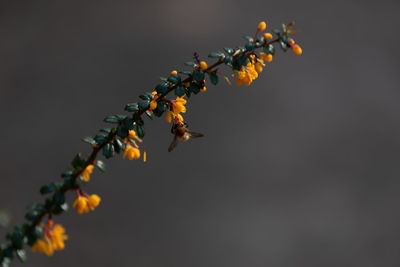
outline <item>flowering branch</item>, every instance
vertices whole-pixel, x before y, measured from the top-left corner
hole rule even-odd
[[[59,224],[54,225],[53,216],[65,212],[68,208],[65,197],[66,192],[75,190],[77,197],[73,204],[73,206],[79,214],[87,213],[95,209],[100,204],[101,198],[95,194],[90,195],[81,188],[90,181],[90,176],[95,166],[105,173],[105,165],[103,161],[97,159],[97,155],[101,151],[106,160],[123,151],[123,158],[139,159],[141,155],[139,144],[145,135],[144,121],[141,115],[146,114],[149,118],[160,117],[165,113],[165,118],[168,123],[173,123],[172,131],[176,137],[170,147],[169,152],[175,147],[178,141],[185,141],[192,137],[202,137],[202,134],[190,132],[181,114],[186,112],[186,105],[187,101],[184,97],[190,98],[192,94],[196,94],[206,91],[205,80],[207,74],[212,85],[218,85],[220,75],[230,84],[229,78],[221,73],[217,67],[223,64],[232,69],[232,75],[235,79],[236,84],[249,86],[258,76],[265,66],[265,62],[271,62],[275,51],[274,44],[278,44],[285,53],[289,48],[297,55],[302,55],[302,50],[289,35],[296,32],[292,30],[295,22],[291,22],[287,25],[283,24],[281,29],[274,29],[273,34],[268,33],[261,34],[266,28],[266,22],[260,22],[254,37],[244,36],[247,41],[244,46],[239,46],[234,49],[227,47],[222,51],[210,53],[208,57],[218,59],[210,66],[195,53],[193,62],[186,62],[185,65],[191,67],[192,71],[172,71],[167,78],[160,77],[161,83],[156,86],[154,91],[145,93],[139,96],[141,100],[137,102],[129,103],[125,106],[125,110],[133,115],[114,115],[106,117],[103,121],[116,125],[111,128],[103,128],[95,137],[83,137],[82,140],[92,146],[92,152],[85,157],[78,153],[71,163],[72,167],[61,174],[63,181],[51,183],[40,188],[40,194],[48,196],[43,203],[33,203],[24,217],[29,222],[15,227],[6,236],[8,243],[0,246],[0,267],[7,267],[15,257],[24,262],[26,259],[25,244],[31,247],[33,251],[42,252],[50,256],[57,250],[63,250],[65,246],[64,241],[68,238],[65,233],[65,229]],[[177,99],[168,99],[167,97],[173,91]],[[143,160],[146,161],[146,152],[143,152]],[[258,48],[263,50],[257,54]]]

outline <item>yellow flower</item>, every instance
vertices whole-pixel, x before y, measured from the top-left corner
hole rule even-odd
[[[44,253],[49,256],[53,255],[54,251],[57,250],[63,250],[65,247],[64,241],[68,239],[68,237],[65,233],[65,229],[59,224],[57,224],[52,228],[45,228],[44,235],[43,239],[38,239],[34,244],[32,247],[32,251],[40,252]]]
[[[132,139],[136,137],[136,132],[133,130],[129,130],[129,138],[131,138]]]
[[[88,200],[88,204],[91,210],[93,210],[100,204],[101,200],[101,198],[97,195],[95,194],[93,194],[89,196]]]
[[[272,34],[270,33],[264,33],[263,36],[265,40],[269,40],[273,38]]]
[[[149,109],[152,111],[157,108],[157,104],[156,99],[155,101],[154,99],[150,101],[150,105]]]
[[[302,53],[302,48],[298,45],[296,44],[291,47],[294,54],[297,55],[301,55]]]
[[[208,67],[206,62],[205,61],[201,61],[199,65],[200,67],[203,71],[207,70]]]
[[[88,199],[86,197],[82,196],[78,196],[76,200],[74,201],[73,206],[77,210],[78,214],[88,213],[90,209],[88,203]]]
[[[259,31],[264,31],[266,28],[266,22],[263,21],[259,23],[257,29]]]
[[[176,115],[180,113],[185,113],[186,111],[186,107],[184,105],[188,102],[182,97],[177,97],[175,101],[172,102],[172,112]]]
[[[263,69],[262,65],[260,64],[262,63],[257,62],[255,65],[255,71],[256,69],[257,73],[261,73]]]
[[[93,194],[89,196],[88,197],[80,195],[77,198],[73,204],[73,207],[77,209],[78,214],[88,213],[90,210],[94,210],[99,204],[101,200],[101,199],[98,195],[94,194]]]
[[[255,68],[255,66],[252,62],[248,62],[245,68],[243,65],[240,71],[238,71],[238,75],[235,80],[237,85],[242,85],[243,83],[247,86],[249,86],[252,82],[254,80],[258,78],[258,73]],[[253,62],[254,57],[251,57],[251,58]]]
[[[170,75],[173,76],[171,75],[176,75],[178,72],[176,70],[172,70],[174,71],[171,71]]]
[[[123,154],[123,158],[126,158],[124,157],[128,156],[129,160],[136,159],[140,158],[140,150],[138,148],[134,147],[133,148],[130,144],[126,144],[126,146]]]
[[[91,164],[89,165],[85,168],[81,174],[82,179],[86,182],[89,182],[90,178],[90,174],[92,173],[94,166],[95,165]]]
[[[202,92],[205,92],[206,90],[206,86],[205,86],[199,90]]]
[[[271,62],[273,58],[272,54],[267,54],[263,52],[260,53],[260,57],[262,60],[266,60],[267,62]]]
[[[143,161],[146,162],[147,160],[147,155],[146,151],[144,151],[143,156]]]
[[[172,111],[167,111],[166,114],[165,120],[166,118],[167,123],[171,123],[171,122],[173,118],[173,116],[174,116]]]
[[[295,43],[294,39],[290,38],[289,39],[289,45],[294,45]]]
[[[157,104],[156,100],[158,99],[157,93],[158,92],[154,91],[152,92],[153,98],[150,102],[149,111],[152,111],[157,108]],[[171,76],[172,74],[174,72],[177,72],[175,71],[173,71],[172,73],[171,71]]]

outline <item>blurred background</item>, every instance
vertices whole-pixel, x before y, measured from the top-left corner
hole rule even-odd
[[[218,86],[207,85],[207,91],[191,98],[185,118],[193,130],[204,133],[205,137],[180,145],[171,154],[166,151],[171,140],[170,127],[163,118],[147,123],[147,133],[142,148],[148,152],[148,162],[122,160],[119,156],[107,161],[108,172],[102,175],[97,169],[85,191],[101,195],[102,202],[95,212],[82,216],[72,211],[54,219],[66,227],[69,238],[66,249],[49,258],[43,254],[29,253],[27,266],[194,266],[221,267],[312,266],[400,266],[400,192],[399,53],[398,17],[400,1],[210,1],[126,1],[54,1],[0,1],[0,110],[1,117],[0,190],[0,209],[5,210],[12,224],[21,223],[28,203],[41,200],[38,190],[41,185],[58,179],[77,152],[90,152],[89,146],[79,141],[82,136],[96,134],[97,130],[106,126],[101,120],[108,115],[122,113],[125,103],[136,101],[139,94],[153,89],[160,76],[167,76],[171,70],[185,70],[183,62],[191,60],[195,50],[203,59],[212,51],[245,43],[241,36],[254,34],[259,21],[266,20],[268,30],[295,19],[299,34],[294,38],[304,49],[301,57],[279,51],[260,77],[249,87],[230,86],[222,81]],[[1,243],[8,228],[0,227]],[[68,194],[68,200],[71,204],[76,195]],[[23,266],[15,260],[14,266]]]

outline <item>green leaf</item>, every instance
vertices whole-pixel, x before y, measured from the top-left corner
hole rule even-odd
[[[38,214],[38,212],[36,211],[29,211],[29,212],[25,214],[25,218],[29,221],[33,221],[37,218]]]
[[[96,142],[92,137],[86,136],[84,137],[83,137],[80,139],[84,142],[88,143],[92,145],[95,145],[96,143]]]
[[[245,46],[246,50],[248,51],[252,51],[256,48],[255,47],[254,43],[247,43]]]
[[[204,76],[204,72],[196,70],[194,71],[192,76],[195,81],[199,82],[203,82],[205,74]]]
[[[197,94],[200,92],[200,88],[198,84],[194,82],[191,83],[189,88],[192,93]]]
[[[143,101],[139,101],[138,105],[140,109],[144,110],[149,108],[149,105],[150,101],[148,100],[141,100]]]
[[[105,119],[104,117],[104,122],[109,123],[118,123],[119,121],[118,117],[114,115],[109,115],[111,116],[107,116]]]
[[[99,130],[101,131],[99,132],[103,132],[109,134],[112,130],[114,128],[103,128]]]
[[[114,153],[114,146],[112,144],[108,143],[103,147],[103,148],[102,152],[105,157],[106,159],[107,157],[107,159],[112,157]]]
[[[278,29],[273,29],[273,33],[279,37],[281,36],[281,31]]]
[[[73,160],[71,164],[72,164],[72,165],[75,169],[79,167],[83,167],[84,166],[86,161],[82,156],[80,153],[78,153]]]
[[[181,81],[181,77],[177,74],[173,74],[175,75],[172,75],[168,77],[168,81],[175,85],[179,84]]]
[[[72,176],[73,172],[73,170],[68,170],[64,171],[61,175],[62,178],[66,178]]]
[[[213,58],[220,58],[225,57],[224,53],[223,53],[219,51],[217,52],[213,52],[208,55],[208,57]]]
[[[16,251],[16,255],[19,260],[23,263],[26,262],[27,258],[26,253],[24,249],[19,249],[17,250]]]
[[[64,203],[60,205],[56,205],[54,209],[52,211],[53,214],[58,215],[68,210],[68,204],[66,203]]]
[[[190,71],[180,71],[179,73],[186,75],[188,75],[188,76],[192,74],[192,72]]]
[[[195,67],[197,65],[193,62],[189,61],[187,62],[185,62],[184,65],[192,67]]]
[[[97,134],[94,138],[95,141],[99,144],[105,143],[103,142],[106,141],[106,135],[102,134]]]
[[[167,109],[167,103],[161,100],[158,100],[157,103],[157,107],[153,112],[155,116],[160,117]]]
[[[54,183],[50,183],[52,184],[42,186],[40,189],[40,192],[42,195],[54,192],[56,188],[56,187]]]
[[[279,43],[281,47],[281,48],[285,53],[288,49],[288,47],[286,43],[282,41],[279,42]]]
[[[287,28],[285,24],[280,25],[282,26],[282,32],[286,32],[287,30]]]
[[[275,49],[273,45],[271,44],[269,44],[268,47],[264,47],[264,49],[263,49],[266,54],[270,54],[274,55],[275,53]]]
[[[106,173],[106,166],[104,162],[100,160],[96,160],[96,166],[98,167],[100,171],[104,173],[105,171]],[[119,139],[115,139],[114,142],[114,143],[118,143],[120,149],[122,147],[122,143]]]
[[[229,55],[233,55],[235,51],[231,48],[227,47],[222,48],[226,51],[225,52],[229,54]]]
[[[143,138],[145,135],[145,130],[143,126],[141,125],[136,125],[136,132],[139,138]]]
[[[249,36],[243,36],[243,38],[247,40],[249,42],[253,42],[254,41],[253,37]]]
[[[153,117],[153,113],[148,110],[145,111],[146,116],[150,118],[151,120],[155,119]]]
[[[120,152],[122,148],[123,144],[119,138],[115,138],[113,142],[113,145],[116,153],[120,153]]]
[[[53,196],[53,200],[55,205],[63,205],[61,204],[65,203],[65,195],[61,192],[57,191],[59,192],[56,192]]]
[[[119,125],[117,128],[117,135],[122,138],[126,138],[129,134],[129,129],[123,125]]]
[[[142,94],[138,97],[141,98],[143,100],[149,100],[153,99],[153,97],[152,93],[148,92]]]
[[[175,90],[175,95],[181,97],[184,95],[185,95],[186,89],[184,86],[177,86]]]
[[[212,84],[217,85],[219,77],[218,76],[216,72],[214,71],[215,72],[211,72],[209,75],[210,79]]]
[[[156,89],[157,93],[160,94],[164,94],[168,92],[169,88],[168,84],[164,82],[159,84],[158,84],[155,89]]]
[[[130,103],[126,104],[125,109],[126,111],[131,112],[135,112],[139,110],[139,107],[137,102],[132,102],[134,103]]]
[[[164,82],[167,82],[167,78],[165,77],[159,77],[160,80]]]
[[[233,58],[230,56],[224,58],[224,63],[227,64],[232,64],[232,62]]]

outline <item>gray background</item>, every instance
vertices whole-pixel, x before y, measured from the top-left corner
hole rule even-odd
[[[76,152],[89,152],[89,147],[79,141],[81,136],[94,135],[99,128],[106,126],[101,120],[107,115],[123,112],[124,104],[136,100],[139,93],[152,90],[162,76],[174,69],[183,69],[183,62],[190,60],[194,50],[204,57],[211,51],[244,43],[240,36],[253,34],[259,20],[267,20],[269,30],[293,19],[301,33],[295,38],[303,48],[303,57],[279,52],[252,87],[227,86],[224,82],[216,87],[209,84],[207,92],[190,99],[186,117],[192,129],[204,133],[205,137],[180,146],[172,153],[166,152],[171,138],[169,125],[162,119],[147,124],[147,135],[142,146],[148,153],[148,162],[122,160],[118,157],[107,161],[109,171],[105,175],[95,171],[86,191],[101,195],[103,201],[96,211],[87,215],[78,215],[73,211],[55,219],[64,224],[70,237],[66,249],[50,258],[42,254],[30,253],[28,266],[194,266],[221,267],[312,266],[400,266],[400,216],[399,212],[400,188],[399,62],[399,1],[174,1],[0,1],[0,105],[1,123],[0,184],[0,205],[11,212],[14,223],[21,223],[26,204],[40,200],[38,186],[58,179]],[[67,201],[72,202],[75,196],[69,193]]]

